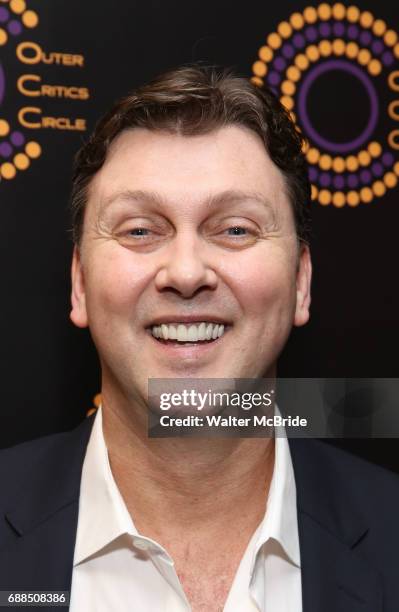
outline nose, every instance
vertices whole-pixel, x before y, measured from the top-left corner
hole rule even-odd
[[[207,289],[214,290],[217,285],[217,275],[211,264],[208,250],[199,237],[187,232],[175,238],[169,246],[167,253],[164,252],[165,258],[156,275],[155,281],[156,287],[159,291],[172,290],[176,292],[184,298],[191,298],[202,289]]]

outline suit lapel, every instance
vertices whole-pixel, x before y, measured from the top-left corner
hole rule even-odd
[[[289,439],[297,490],[298,521],[302,574],[303,612],[381,612],[383,604],[382,584],[380,576],[359,553],[362,540],[367,538],[368,527],[361,511],[357,506],[350,486],[351,474],[339,472],[330,457],[331,449],[327,452],[323,451],[324,444],[304,439]]]
[[[28,443],[26,457],[28,463],[25,467],[23,481],[17,489],[12,500],[7,500],[5,519],[0,528],[0,588],[6,590],[70,590],[79,505],[80,480],[84,457],[94,419],[94,415],[81,423],[75,430],[35,442],[35,456],[31,458],[32,452]]]

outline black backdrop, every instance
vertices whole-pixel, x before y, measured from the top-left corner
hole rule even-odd
[[[280,375],[293,376],[399,377],[397,354],[399,294],[396,268],[399,220],[398,205],[399,186],[391,188],[394,163],[399,159],[399,153],[387,138],[396,127],[387,106],[399,96],[388,84],[388,77],[398,66],[395,31],[399,26],[399,4],[387,1],[358,3],[361,14],[369,10],[373,15],[356,18],[356,9],[346,12],[347,5],[318,5],[318,20],[312,25],[312,11],[303,2],[284,0],[272,4],[262,0],[241,2],[121,0],[117,3],[70,0],[0,0],[0,95],[1,317],[1,426],[0,445],[4,446],[75,426],[90,408],[100,385],[98,362],[88,331],[75,329],[69,319],[69,269],[72,245],[67,232],[69,218],[67,209],[72,157],[100,114],[119,96],[165,69],[196,60],[235,68],[240,74],[268,79],[274,68],[264,47],[272,48],[274,62],[284,48],[267,36],[280,28],[282,44],[289,31],[280,22],[295,24],[292,35],[301,33],[307,46],[339,38],[346,45],[357,37],[359,49],[370,49],[371,55],[352,59],[337,49],[335,56],[358,66],[372,84],[378,99],[378,117],[366,143],[342,153],[319,149],[321,154],[342,157],[355,156],[371,142],[379,142],[383,152],[388,152],[384,172],[389,174],[386,190],[373,183],[385,180],[380,167],[362,183],[373,190],[371,201],[352,206],[333,194],[339,190],[347,198],[350,180],[339,168],[328,191],[336,201],[324,206],[318,200],[322,185],[318,183],[323,169],[314,164],[313,174],[317,198],[311,203],[314,222],[312,249],[315,272],[311,322],[304,328],[294,331],[280,364]],[[368,128],[372,108],[361,82],[346,71],[331,68],[309,91],[307,109],[313,125],[326,140],[342,143]],[[399,471],[398,440],[340,441],[343,446]],[[327,47],[308,69],[330,61],[334,53]],[[297,107],[299,91],[307,73],[304,69],[291,97]],[[297,38],[296,54],[305,52],[304,42]],[[348,184],[340,188],[336,177],[340,172]],[[293,62],[292,51],[286,49],[286,66]],[[317,28],[319,38],[313,41],[309,27]],[[302,26],[300,17],[292,18],[293,12],[308,16]],[[373,58],[381,63],[372,69],[369,65]],[[362,30],[369,31],[368,38],[359,39]],[[307,134],[298,112],[298,123]]]

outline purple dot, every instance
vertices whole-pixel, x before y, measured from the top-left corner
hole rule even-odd
[[[372,177],[370,172],[367,170],[362,170],[360,174],[360,179],[362,183],[362,184],[366,184],[370,183]]]
[[[334,35],[339,37],[343,36],[345,32],[345,28],[343,24],[340,22],[334,24],[333,29]]]
[[[345,183],[344,177],[340,175],[338,175],[334,177],[333,182],[334,187],[338,189],[342,189],[344,187]]]
[[[331,32],[331,27],[328,23],[324,23],[319,26],[319,31],[321,35],[321,36],[326,37],[330,36]]]
[[[321,173],[319,181],[321,186],[324,187],[328,187],[331,183],[331,176],[327,173]]]
[[[268,77],[268,82],[272,85],[277,85],[281,82],[281,78],[279,74],[278,73],[273,71],[273,72],[270,73]]]
[[[315,41],[317,37],[317,31],[315,27],[311,26],[308,26],[305,31],[305,35],[308,41]]]
[[[359,182],[358,177],[354,174],[350,174],[347,178],[347,182],[349,187],[352,188],[354,188],[358,187]]]
[[[288,44],[285,44],[282,49],[282,52],[284,56],[288,58],[292,58],[293,57],[295,52],[293,46]]]
[[[303,36],[301,34],[297,33],[293,38],[293,43],[296,48],[303,48],[305,44],[305,40]]]
[[[5,158],[9,157],[12,153],[13,150],[11,146],[8,142],[4,142],[0,144],[0,155]]]
[[[359,34],[359,28],[355,25],[351,25],[348,27],[347,34],[349,39],[356,40]]]
[[[392,154],[388,152],[387,152],[383,154],[382,159],[383,164],[387,167],[389,167],[393,165],[394,159]]]
[[[363,31],[360,35],[360,42],[365,45],[369,45],[372,39],[371,33],[367,31]]]
[[[273,67],[278,71],[283,71],[285,68],[287,64],[286,60],[283,59],[285,58],[277,57],[273,63]]]
[[[316,168],[311,166],[310,168],[309,166],[309,180],[312,182],[316,181],[318,177],[318,172]]]
[[[382,42],[379,40],[374,40],[371,47],[373,52],[376,54],[380,54],[384,50],[384,46]]]
[[[383,174],[384,170],[382,164],[378,162],[374,162],[372,165],[372,171],[375,176],[380,176]]]
[[[15,35],[19,35],[22,31],[22,27],[20,22],[16,20],[13,20],[12,22],[11,20],[7,26],[7,28],[10,34]]]
[[[15,131],[13,132],[12,133],[10,139],[13,145],[14,144],[16,146],[21,146],[23,145],[25,141],[25,137],[24,136],[21,132]]]
[[[392,54],[390,51],[386,51],[382,56],[382,61],[385,66],[390,66],[394,61],[394,59]]]
[[[2,7],[0,7],[0,22],[4,23],[5,22],[8,20],[9,16],[9,12],[6,8]]]

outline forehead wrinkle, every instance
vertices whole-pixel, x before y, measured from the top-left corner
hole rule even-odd
[[[142,202],[151,204],[159,207],[166,206],[171,202],[164,196],[154,191],[144,190],[133,190],[128,189],[121,190],[109,195],[100,202],[99,211],[100,215],[116,203]],[[206,196],[202,202],[198,202],[198,198],[193,198],[196,204],[207,208],[211,208],[226,204],[233,204],[242,202],[246,200],[254,201],[269,209],[273,210],[272,204],[264,194],[254,191],[246,191],[232,189],[213,194]]]

